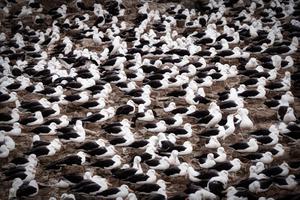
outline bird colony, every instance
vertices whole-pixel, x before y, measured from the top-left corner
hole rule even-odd
[[[208,199],[299,199],[300,164],[299,147],[300,125],[298,117],[299,100],[293,93],[293,86],[299,79],[299,70],[300,2],[292,0],[211,0],[193,10],[178,3],[115,0],[109,1],[55,1],[51,3],[37,0],[1,0],[0,67],[0,158],[1,164],[0,199],[16,199],[31,198],[56,200],[63,199],[149,199],[197,200]]]

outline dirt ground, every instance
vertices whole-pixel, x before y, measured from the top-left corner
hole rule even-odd
[[[68,143],[54,156],[40,158],[36,176],[36,180],[46,186],[40,188],[38,195],[28,199],[43,200],[53,197],[59,198],[62,193],[66,192],[70,192],[69,189],[59,189],[55,187],[51,187],[51,184],[63,174],[73,172],[83,174],[90,166],[71,166],[63,167],[61,171],[48,171],[43,168],[52,162],[69,154],[76,152],[78,144]],[[263,104],[265,100],[251,100],[247,99],[244,106],[249,110],[251,118],[255,125],[254,129],[266,128],[273,124],[278,122],[276,111],[270,110]],[[22,136],[16,137],[12,137],[16,144],[16,149],[12,151],[7,159],[1,159],[0,168],[5,168],[9,161],[16,157],[20,156],[30,149],[33,133],[29,132],[33,127],[22,129]],[[300,143],[285,137],[280,137],[279,143],[283,144],[286,152],[284,156],[274,160],[269,166],[275,166],[280,164],[284,161],[296,161],[300,160]],[[200,169],[197,163],[192,159],[194,155],[205,153],[210,151],[204,146],[205,141],[196,135],[205,128],[193,127],[193,137],[188,139],[194,144],[194,154],[180,157],[181,160],[192,164],[196,169]],[[164,97],[166,93],[174,89],[166,91],[156,91],[152,92],[151,96],[154,100],[150,108],[157,112],[159,117],[165,117],[170,116],[162,110],[163,106],[171,101],[175,101],[177,106],[186,106],[184,99],[174,98],[163,101],[158,97]],[[214,83],[211,88],[205,88],[206,95],[211,99],[217,99],[217,94],[225,90],[225,86],[228,88],[237,87],[244,77],[238,76],[236,77],[227,79],[226,82]],[[228,147],[229,145],[242,140],[247,140],[249,137],[245,131],[236,129],[235,134],[222,141],[222,145],[227,153],[229,161],[241,155]],[[160,173],[157,179],[161,178],[171,183],[167,187],[168,197],[184,190],[189,182],[187,178],[169,178]],[[102,125],[115,121],[123,119],[124,115],[101,123],[87,124],[85,128],[95,133],[87,133],[87,139],[110,138],[101,128]],[[117,107],[126,103],[128,98],[113,85],[113,91],[109,97],[107,106],[112,106]],[[229,185],[236,183],[249,175],[248,169],[252,162],[242,160],[243,162],[241,170],[235,174],[230,175]],[[76,104],[61,107],[61,114],[65,114],[73,117],[79,116],[80,117],[86,116],[87,110],[79,108]],[[280,190],[273,185],[270,190],[264,193],[258,193],[259,196],[273,197],[273,198],[300,191],[299,185],[294,191]],[[124,163],[128,163],[134,156],[143,153],[143,150],[128,148],[119,148],[118,146],[117,150],[122,157],[126,160]],[[125,20],[132,25],[137,11],[136,7],[137,1],[124,1],[127,8]],[[112,178],[110,172],[106,170],[95,169],[95,173],[108,179],[113,186],[118,186],[123,183],[116,179]],[[8,191],[11,186],[12,182],[0,181],[0,200],[8,198]],[[41,99],[42,95],[31,94],[21,90],[18,94],[20,101],[33,100]],[[85,47],[91,49],[101,52],[104,46],[95,46],[91,40],[86,39],[78,44],[79,48]],[[159,3],[151,2],[150,7],[164,12],[164,10],[175,3]],[[142,132],[144,123],[138,123],[135,129],[138,138],[148,138],[151,134]],[[6,31],[12,23],[0,15],[1,31]],[[57,6],[59,1],[55,1],[41,0],[47,9]],[[293,106],[297,116],[300,116],[300,100],[295,96],[295,102]],[[4,106],[0,104],[0,112],[8,111],[15,104],[8,104]],[[239,61],[236,59],[228,60],[223,58],[220,62],[239,65]],[[77,199],[95,199],[95,197],[80,194],[76,194]],[[26,24],[30,24],[34,17],[28,16],[21,20]],[[298,51],[292,56],[295,62],[300,62],[300,55]],[[50,141],[57,136],[42,136],[40,139]],[[278,94],[278,92],[268,92],[266,96],[270,98]],[[200,104],[196,107],[201,110],[207,108],[207,105]],[[190,122],[194,124],[196,122],[189,118],[184,118],[184,123]],[[280,70],[278,80],[284,76],[284,70]],[[299,171],[290,170],[290,174],[299,174]],[[180,34],[184,29],[177,26],[177,30]],[[148,169],[148,165],[142,164],[144,171]],[[182,144],[185,140],[180,138],[177,143]],[[260,147],[261,150],[265,150],[270,149],[270,147]],[[224,111],[223,117],[231,113]],[[72,1],[68,0],[68,5],[72,6]],[[78,13],[69,13],[69,17]],[[133,116],[124,116],[130,120]],[[238,45],[242,47],[246,45],[242,43]],[[29,116],[29,114],[23,114],[22,117]],[[153,59],[159,59],[159,57],[150,57]],[[259,57],[262,56],[258,54],[253,57]],[[143,200],[144,196],[138,196]],[[292,73],[294,69],[289,69]],[[140,81],[138,85],[143,85]]]

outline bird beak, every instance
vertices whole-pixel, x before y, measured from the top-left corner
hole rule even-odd
[[[129,193],[130,192],[134,192],[132,189],[128,188]]]
[[[108,186],[112,186],[112,184],[108,182],[107,183]]]

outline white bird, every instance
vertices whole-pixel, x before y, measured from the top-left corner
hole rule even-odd
[[[214,126],[221,121],[222,117],[222,114],[220,109],[217,105],[217,107],[213,107],[215,108],[210,110],[210,114],[202,119],[201,119],[197,122],[200,123],[201,126],[205,126],[207,128],[213,127]]]
[[[124,184],[119,187],[117,188],[108,188],[108,189],[96,194],[96,196],[100,196],[101,198],[110,199],[114,199],[120,197],[124,198],[128,195],[129,191],[129,187],[126,185]]]
[[[174,177],[183,176],[187,175],[188,172],[187,172],[189,165],[188,163],[184,162],[182,163],[178,166],[174,166],[167,169],[163,171],[164,174],[170,177]]]
[[[209,180],[207,184],[207,189],[208,187],[209,191],[214,191],[217,185],[217,188],[220,188],[220,185],[223,189],[227,188],[228,180],[228,176],[229,172],[225,170],[223,170],[217,174],[219,175],[214,177],[213,177]]]
[[[201,178],[198,177],[202,174],[201,173],[197,171],[191,166],[189,167],[188,168],[188,176],[189,180],[193,182],[197,182],[201,181]]]
[[[0,123],[14,123],[18,121],[19,121],[20,117],[19,115],[19,111],[18,108],[13,108],[15,109],[12,109],[10,114],[6,113],[0,113]]]
[[[172,117],[168,118],[165,118],[163,119],[169,127],[175,127],[180,126],[183,122],[183,118],[181,114],[178,113],[176,114]]]
[[[92,173],[86,172],[84,175],[84,180],[76,185],[75,184],[73,192],[82,192],[87,193],[92,195],[103,191],[107,189],[108,188],[108,184],[106,179],[101,177],[102,176],[96,175],[92,176]]]
[[[296,188],[298,184],[298,181],[294,179],[296,178],[295,175],[292,174],[290,175],[285,178],[281,177],[275,178],[274,183],[275,181],[275,185],[281,189],[283,189],[292,190]]]
[[[150,122],[155,120],[155,118],[153,110],[150,109],[144,112],[139,112],[137,115],[137,119],[141,121],[143,121]],[[143,106],[141,105],[143,104],[139,105],[139,106]]]
[[[248,109],[244,108],[240,108],[237,110],[237,114],[235,116],[238,120],[239,121],[235,123],[239,124],[239,127],[242,129],[251,129],[255,126],[254,125],[252,121],[249,117],[249,113]]]
[[[269,151],[273,154],[273,157],[280,157],[284,155],[285,151],[283,145],[279,143],[278,143],[273,147],[274,148]]]
[[[63,193],[60,197],[61,200],[76,200],[75,196],[76,195],[72,194]],[[53,199],[53,200],[57,200],[55,199],[57,198]]]
[[[211,136],[208,142],[208,143],[205,144],[205,146],[206,148],[215,149],[219,147],[221,147],[221,145],[216,136]]]
[[[3,143],[8,149],[9,150],[11,151],[15,149],[15,143],[13,139],[9,136],[0,135],[0,142],[1,146]]]
[[[201,168],[209,168],[213,167],[216,163],[214,159],[214,157],[213,153],[209,153],[208,155],[207,153],[207,157],[204,162],[199,164]]]
[[[150,183],[154,183],[157,179],[156,173],[155,169],[149,169],[146,174],[136,174],[127,178],[126,181],[128,181],[132,183],[141,184]]]
[[[178,156],[178,151],[177,150],[173,150],[170,155],[168,159],[169,164],[171,165],[175,165],[176,166],[180,165],[180,162]]]
[[[213,193],[205,189],[202,188],[198,190],[194,193],[189,194],[189,195],[188,199],[191,200],[213,200],[218,199],[218,196],[217,196]]]
[[[120,155],[115,155],[111,158],[97,160],[92,164],[90,165],[92,166],[99,167],[104,169],[108,169],[109,170],[114,169],[118,167],[122,164],[122,160],[123,160]]]
[[[6,145],[4,144],[3,143],[0,147],[0,158],[4,158],[8,157],[8,156],[10,152]]]
[[[267,177],[266,175],[262,174],[258,174],[259,172],[257,171],[259,171],[257,166],[252,165],[252,166],[249,167],[249,178],[254,178],[259,180],[262,179],[266,179]]]
[[[156,123],[149,123],[144,125],[144,127],[148,130],[146,131],[155,132],[165,132],[167,129],[166,122],[162,120]]]
[[[38,111],[34,113],[34,116],[20,120],[20,123],[24,125],[30,126],[39,125],[43,123],[44,121],[44,119],[41,111]]]
[[[176,105],[175,102],[170,102],[167,107],[165,107],[162,109],[166,112],[170,112],[175,109],[176,109]]]
[[[0,102],[1,104],[14,102],[15,101],[18,99],[18,96],[16,92],[12,92],[10,93],[9,93],[5,94],[7,93],[0,94]]]
[[[217,153],[214,153],[214,160],[217,162],[222,162],[226,161],[227,157],[227,155],[224,148],[223,147],[219,147],[217,150]]]
[[[15,136],[19,136],[21,133],[21,127],[20,123],[16,122],[14,123],[12,124],[14,125],[1,125],[0,123],[0,133],[6,135]]]
[[[201,79],[196,79],[197,84],[198,82],[198,87],[211,87],[213,83],[213,80],[211,76],[206,76],[205,78]]]
[[[31,181],[27,183],[23,182],[20,178],[15,178],[13,182],[12,187],[9,191],[9,199],[26,197],[32,197],[38,194],[39,188],[38,184],[37,184],[36,180],[31,180]]]
[[[257,140],[255,138],[251,138],[248,142],[244,142],[236,143],[229,146],[239,152],[246,152],[250,153],[251,152],[255,152],[257,151],[259,147],[257,143]]]
[[[277,112],[277,115],[278,119],[286,123],[288,123],[296,121],[297,119],[295,115],[294,110],[292,107],[286,106],[280,106]]]
[[[156,160],[157,159],[149,160],[145,161],[145,162],[151,169],[160,170],[164,170],[168,168],[169,168],[170,164],[169,162],[169,158],[164,156],[165,157],[160,158],[162,159]]]
[[[131,133],[124,133],[126,134],[121,137],[115,138],[109,141],[110,143],[111,144],[115,146],[127,146],[131,144],[135,141],[134,135]]]
[[[193,145],[190,141],[186,141],[180,146],[180,150],[178,152],[179,155],[188,155],[192,153],[193,151]]]
[[[261,162],[265,164],[270,164],[273,160],[273,156],[271,152],[268,151],[264,153],[257,153],[249,154],[243,157],[250,160],[254,162]]]
[[[246,62],[245,69],[249,70],[250,69],[255,69],[253,68],[257,67],[258,63],[256,58],[252,57],[252,59],[251,57],[247,63]]]
[[[86,136],[86,132],[84,128],[83,127],[82,122],[81,120],[77,120],[73,129],[74,129],[75,133],[74,132],[59,134],[58,136],[61,140],[61,141],[65,143],[72,142],[80,143],[84,141],[85,141]]]

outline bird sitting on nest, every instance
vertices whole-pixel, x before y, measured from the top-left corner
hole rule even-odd
[[[129,188],[127,185],[124,184],[119,187],[115,188],[109,188],[101,192],[96,194],[96,196],[98,196],[105,199],[111,199],[119,197],[125,198],[128,194],[130,189]]]
[[[49,169],[58,169],[64,165],[82,165],[87,164],[85,163],[89,161],[89,156],[85,153],[80,151],[76,154],[67,156],[63,158],[53,162],[53,163],[48,165],[46,168]]]
[[[46,156],[51,156],[56,154],[61,148],[62,144],[59,140],[60,139],[55,139],[50,142],[44,143],[43,145],[42,141],[38,140],[37,140],[34,138],[33,137],[34,141],[33,146],[28,152],[24,153],[28,155],[33,154],[37,156],[35,157]]]
[[[116,115],[126,115],[133,114],[135,111],[135,103],[131,100],[129,100],[126,105],[121,106],[117,108],[116,113]]]
[[[13,198],[32,197],[37,195],[39,191],[39,187],[37,182],[35,181],[37,180],[32,180],[28,182],[25,181],[25,182],[20,179],[21,178],[15,178],[13,182],[12,187],[9,191],[9,198]]]
[[[257,140],[255,138],[251,138],[248,142],[241,142],[230,145],[230,147],[234,149],[234,150],[242,153],[246,152],[248,153],[255,152],[257,151],[259,147],[257,143]]]
[[[96,160],[95,162],[91,163],[91,166],[96,167],[102,168],[105,169],[110,169],[110,170],[118,167],[122,164],[122,160],[123,160],[120,156],[116,154],[116,155],[112,156],[114,157],[109,158],[105,158]]]
[[[12,109],[10,114],[6,113],[0,113],[0,123],[14,123],[18,121],[19,121],[20,117],[19,114],[19,110],[17,108],[13,108],[15,109]]]
[[[119,179],[124,180],[128,178],[133,175],[138,174],[144,173],[143,172],[143,168],[142,170],[141,164],[142,158],[139,156],[135,156],[133,160],[133,164],[131,168],[129,165],[124,165],[120,168],[115,168],[111,170],[112,173],[114,177]]]
[[[3,135],[14,136],[19,136],[21,133],[21,128],[22,128],[20,124],[21,123],[16,122],[12,124],[0,124],[0,133],[5,134]]]
[[[72,185],[71,191],[77,192],[81,192],[86,194],[90,194],[92,195],[105,190],[108,188],[108,184],[106,179],[101,177],[97,175],[92,176],[89,172],[84,175],[84,179],[80,182],[73,186]]]
[[[188,171],[189,164],[184,162],[185,163],[182,163],[178,166],[174,166],[167,169],[163,171],[164,174],[170,177],[185,176],[187,173],[187,169]]]
[[[140,184],[151,183],[155,182],[157,178],[156,175],[156,171],[153,169],[149,169],[147,173],[145,174],[136,174],[131,176],[124,180],[132,183]]]

